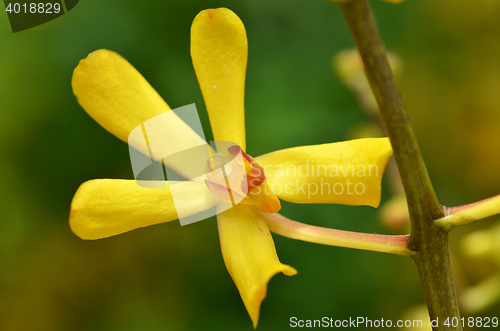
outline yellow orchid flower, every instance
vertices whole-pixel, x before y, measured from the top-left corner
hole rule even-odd
[[[274,152],[254,159],[245,153],[244,90],[247,56],[247,40],[245,28],[238,16],[228,9],[221,8],[201,11],[193,21],[191,32],[191,56],[208,112],[215,140],[235,142],[233,148],[245,155],[245,172],[241,178],[249,180],[248,196],[239,204],[217,215],[219,235],[224,262],[240,294],[255,328],[258,322],[261,302],[266,296],[268,282],[278,272],[290,275],[298,273],[295,269],[280,262],[266,221],[262,215],[272,215],[281,209],[279,199],[299,203],[335,203],[376,206],[380,203],[381,178],[392,151],[388,138],[366,139],[312,146],[297,147]],[[194,214],[211,208],[218,203],[217,187],[204,181],[168,182],[163,189],[141,187],[133,180],[97,179],[83,183],[75,194],[71,205],[70,226],[74,233],[84,239],[97,239],[116,235],[134,229],[177,219],[179,214]],[[72,85],[75,96],[84,110],[104,128],[133,147],[137,142],[128,140],[130,132],[145,121],[171,109],[134,67],[118,54],[108,50],[97,50],[80,62],[73,75]],[[187,149],[202,139],[179,118],[173,117],[172,123],[166,123],[168,140],[160,142],[179,150]],[[175,188],[175,205],[172,197]]]

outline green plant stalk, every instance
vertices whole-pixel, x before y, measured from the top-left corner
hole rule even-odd
[[[434,190],[416,140],[399,90],[397,86],[387,58],[385,46],[382,40],[370,3],[366,0],[351,0],[340,5],[350,31],[364,64],[367,77],[378,104],[381,118],[386,132],[390,139],[405,191],[409,208],[411,224],[411,233],[409,248],[416,253],[413,255],[421,279],[431,319],[439,318],[439,326],[433,330],[462,330],[461,326],[454,328],[448,328],[442,324],[447,318],[460,317],[449,259],[448,246],[448,232],[434,224],[434,220],[441,218],[444,214]]]

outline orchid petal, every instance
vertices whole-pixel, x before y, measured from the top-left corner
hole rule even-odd
[[[333,203],[349,205],[367,205],[375,207],[379,206],[381,195],[381,179],[388,161],[392,153],[391,145],[388,138],[368,138],[336,143],[311,146],[305,146],[281,150],[255,158],[264,169],[270,190],[281,199],[296,203]]]
[[[146,155],[158,160],[168,155],[174,154],[201,145],[207,145],[204,140],[174,113],[170,113],[170,108],[139,72],[125,59],[118,54],[108,50],[101,49],[89,54],[87,58],[82,60],[74,71],[72,81],[73,91],[79,103],[89,115],[108,131]],[[164,162],[176,171],[186,169],[186,161],[176,158]],[[159,118],[156,122],[148,121],[145,128],[143,123],[155,117]],[[203,164],[206,158],[201,157],[198,163]],[[180,172],[189,178],[192,172],[187,174]],[[205,149],[208,156],[208,146]],[[151,150],[157,155],[151,155]],[[133,135],[129,136],[134,131]]]
[[[163,189],[141,187],[133,180],[97,179],[84,182],[76,192],[71,204],[70,225],[73,232],[83,239],[98,239],[117,235],[138,228],[178,219],[178,213],[184,216],[192,215],[210,208],[216,204],[217,200],[209,190],[204,183],[192,182],[172,182]],[[175,194],[175,203],[171,195]]]
[[[267,284],[274,275],[280,272],[290,276],[298,273],[295,269],[287,265],[280,263],[275,248],[273,239],[265,222],[250,205],[237,205],[232,208],[218,214],[218,226],[222,252],[225,264],[240,293],[244,304],[256,328],[258,322],[261,304],[267,293]]]
[[[205,10],[199,13],[194,20],[191,29],[191,53],[193,64],[206,105],[215,141],[230,141],[236,143],[245,151],[244,97],[244,90],[248,48],[245,28],[239,17],[230,10],[225,8]]]

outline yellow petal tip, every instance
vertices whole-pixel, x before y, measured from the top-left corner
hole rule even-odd
[[[106,49],[101,49],[91,53],[84,59],[80,60],[78,66],[74,69],[71,83],[74,94],[82,108],[97,122],[108,131],[127,143],[128,136],[133,129],[145,121],[171,109],[146,80],[127,60],[117,53]]]
[[[274,273],[270,275],[269,279],[266,280],[255,293],[253,298],[250,299],[248,303],[249,304],[245,303],[248,312],[253,324],[254,330],[257,327],[260,315],[260,309],[262,302],[266,297],[267,293],[267,285],[271,279],[273,277],[277,274],[281,272],[288,276],[292,276],[297,274],[297,270],[289,265],[280,264],[280,266],[276,269]]]

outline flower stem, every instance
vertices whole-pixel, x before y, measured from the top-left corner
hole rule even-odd
[[[445,213],[445,217],[435,221],[436,224],[445,228],[451,228],[455,226],[469,224],[481,219],[495,215],[500,213],[500,194],[477,202],[466,205],[455,207],[443,207]]]
[[[348,26],[364,63],[366,74],[379,107],[380,115],[386,132],[390,139],[407,198],[411,222],[411,233],[409,248],[416,253],[414,256],[424,290],[431,319],[439,318],[439,326],[433,330],[463,330],[460,326],[456,328],[448,328],[442,324],[447,318],[460,317],[450,265],[448,249],[448,234],[446,230],[435,225],[433,221],[444,216],[431,182],[407,115],[402,98],[389,65],[384,44],[380,35],[371,6],[367,0],[351,0],[340,5]]]
[[[366,250],[409,256],[414,253],[407,248],[409,235],[386,235],[362,233],[332,229],[309,225],[291,220],[279,214],[271,214],[260,211],[256,208],[260,215],[265,221],[271,231],[280,235],[293,239],[326,245]]]

